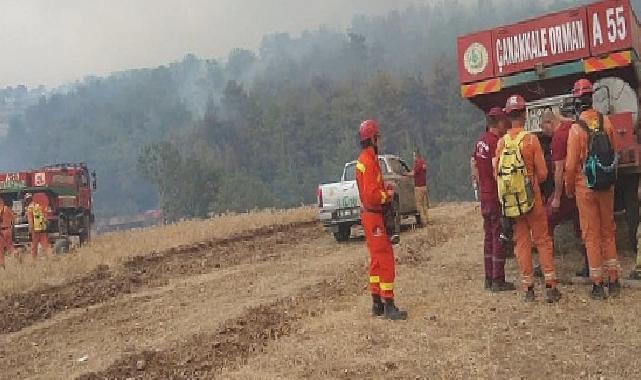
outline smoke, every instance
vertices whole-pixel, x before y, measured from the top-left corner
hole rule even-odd
[[[191,52],[200,57],[215,58],[225,57],[230,50],[237,47],[252,49],[257,48],[263,35],[276,32],[298,33],[307,28],[323,25],[346,27],[354,14],[380,14],[395,8],[401,8],[413,3],[421,3],[427,0],[328,0],[311,2],[296,0],[189,0],[91,0],[35,0],[31,1],[5,0],[0,13],[0,50],[6,59],[0,60],[0,87],[19,84],[55,86],[82,78],[87,75],[101,75],[132,68],[151,67],[180,59]]]

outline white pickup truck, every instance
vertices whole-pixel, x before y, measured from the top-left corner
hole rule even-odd
[[[355,178],[356,160],[345,165],[340,182],[320,185],[317,194],[319,210],[319,218],[328,231],[332,232],[337,242],[343,242],[349,240],[352,226],[360,224],[360,209],[361,205]],[[394,223],[396,231],[399,231],[402,217],[414,216],[420,225],[420,216],[416,207],[413,177],[402,176],[411,170],[406,163],[398,157],[393,155],[379,155],[379,162],[386,185],[390,184],[396,189],[393,201],[395,213]]]

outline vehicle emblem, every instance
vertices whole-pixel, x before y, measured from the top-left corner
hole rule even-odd
[[[465,68],[469,73],[473,75],[477,75],[484,72],[489,62],[489,55],[487,49],[482,44],[475,42],[470,45],[466,50],[464,54],[464,64]]]

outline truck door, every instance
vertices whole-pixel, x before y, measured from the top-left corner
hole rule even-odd
[[[416,210],[416,204],[414,187],[414,178],[412,177],[402,176],[403,186],[406,190],[407,195],[406,198],[406,207],[401,211],[404,213],[413,213],[418,210]],[[399,160],[403,174],[409,173],[411,170],[407,163],[402,160]]]
[[[389,177],[396,185],[396,190],[399,196],[399,204],[401,214],[406,214],[415,208],[413,178],[402,175],[409,172],[409,168],[399,159],[391,156],[388,161],[390,172]]]

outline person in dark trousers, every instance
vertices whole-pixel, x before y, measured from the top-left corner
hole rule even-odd
[[[499,238],[501,227],[501,214],[496,181],[493,171],[492,161],[495,156],[498,140],[507,132],[507,121],[501,107],[496,107],[491,109],[486,118],[487,124],[486,130],[476,142],[471,160],[472,166],[472,179],[479,192],[479,197],[484,224],[484,253],[485,289],[495,292],[515,290],[515,284],[505,281],[505,250]]]

